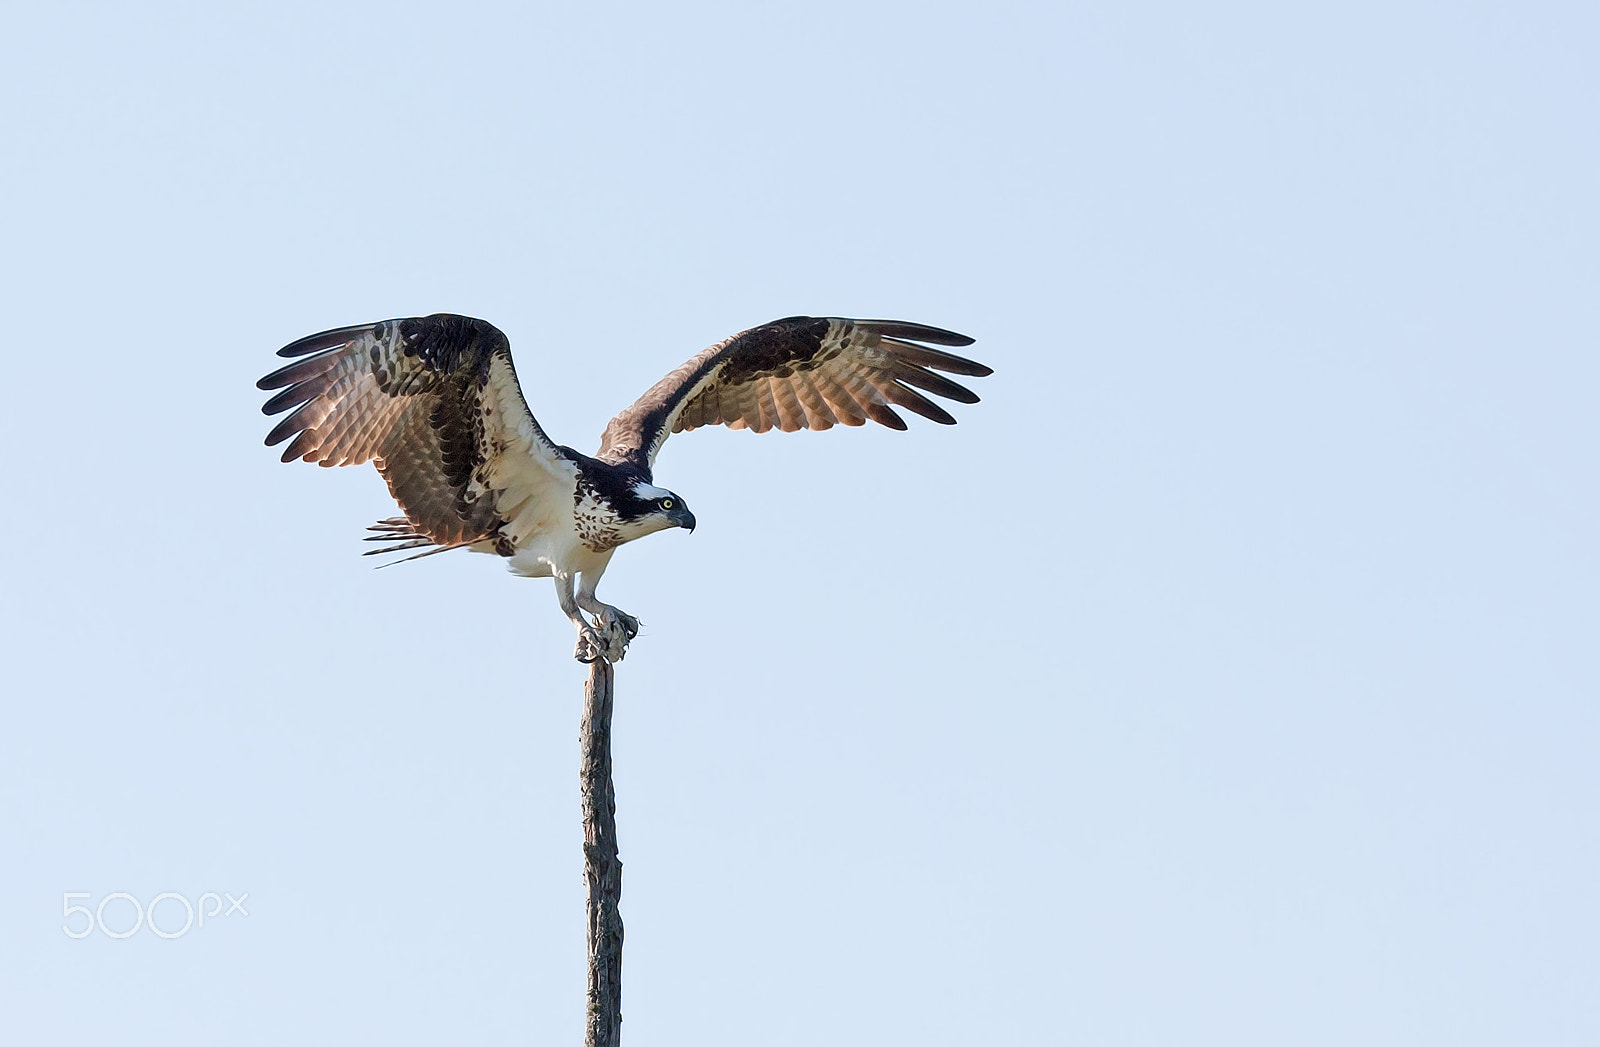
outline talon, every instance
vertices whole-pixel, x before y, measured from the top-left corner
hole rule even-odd
[[[592,642],[597,655],[612,663],[619,662],[624,658],[628,644],[638,633],[641,624],[636,618],[608,605],[602,605],[596,614],[592,630]]]
[[[574,651],[574,659],[581,663],[589,664],[601,657],[610,644],[601,642],[601,637],[592,627],[580,628],[578,639]]]
[[[637,636],[641,624],[638,619],[614,608],[607,608],[605,615],[605,627],[614,634],[620,631],[629,641]]]

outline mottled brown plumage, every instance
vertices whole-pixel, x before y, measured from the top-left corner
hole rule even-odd
[[[938,328],[897,321],[794,317],[752,328],[707,349],[674,370],[607,426],[597,459],[649,469],[668,434],[717,424],[763,432],[776,428],[788,431],[862,425],[868,418],[902,431],[907,425],[890,405],[903,407],[942,424],[955,424],[955,418],[911,387],[964,403],[978,403],[977,395],[934,371],[976,376],[993,373],[987,366],[935,349],[912,344],[907,339],[957,347],[973,343],[971,338]]]
[[[501,493],[486,483],[488,463],[502,455],[522,426],[530,423],[538,456],[555,479],[564,479],[560,454],[533,421],[514,379],[502,389],[488,390],[490,374],[498,366],[514,376],[506,336],[484,321],[446,315],[338,329],[299,340],[279,351],[280,355],[306,357],[261,379],[261,389],[283,389],[262,408],[268,414],[294,408],[267,436],[269,446],[294,436],[281,457],[331,466],[374,462],[411,526],[411,548],[419,537],[439,546],[458,547],[496,538],[503,523],[496,510]]]

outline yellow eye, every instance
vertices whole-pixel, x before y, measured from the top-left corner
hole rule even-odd
[[[675,503],[672,498],[664,498],[661,503],[661,507],[664,509],[670,510],[674,507]]]

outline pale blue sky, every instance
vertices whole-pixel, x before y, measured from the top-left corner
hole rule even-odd
[[[323,328],[447,309],[488,318],[510,335],[530,405],[553,438],[591,451],[606,420],[682,359],[739,328],[793,313],[899,317],[968,332],[994,373],[956,427],[675,437],[656,468],[701,522],[620,550],[601,593],[647,623],[618,676],[616,752],[627,927],[624,1025],[630,1044],[1591,1045],[1600,1041],[1600,769],[1600,499],[1596,498],[1600,13],[1588,4],[616,4],[597,9],[502,4],[55,4],[13,8],[0,31],[7,357],[4,655],[11,670],[0,735],[0,1013],[16,1044],[572,1043],[581,1035],[583,938],[576,729],[583,672],[548,582],[511,579],[492,559],[455,554],[375,573],[356,539],[392,506],[373,471],[279,466],[254,384],[282,343]],[[249,892],[248,911],[170,939],[64,935],[62,894]]]

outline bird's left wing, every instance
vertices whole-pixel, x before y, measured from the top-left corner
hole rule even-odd
[[[515,375],[506,336],[487,322],[448,313],[337,329],[303,338],[279,350],[279,356],[302,358],[260,379],[258,388],[278,391],[262,408],[267,415],[289,411],[265,439],[269,446],[291,439],[282,457],[285,462],[298,458],[328,466],[375,462],[409,523],[409,531],[397,520],[378,525],[389,537],[450,548],[490,540],[506,554],[543,515],[545,506],[572,503],[577,466],[540,428],[527,406]]]
[[[936,372],[982,377],[993,372],[988,366],[922,344],[966,346],[974,339],[947,330],[903,321],[792,317],[747,330],[699,353],[660,381],[607,425],[597,458],[615,464],[631,464],[649,471],[668,434],[715,424],[764,432],[776,427],[786,431],[830,428],[837,423],[859,427],[868,418],[901,431],[908,426],[890,405],[906,408],[941,424],[955,424],[954,417],[916,390],[964,403],[978,402],[976,394]]]

